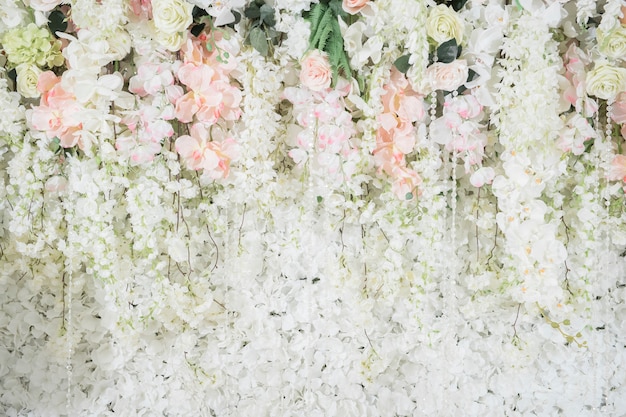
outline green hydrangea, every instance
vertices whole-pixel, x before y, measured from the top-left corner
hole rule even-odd
[[[46,66],[50,68],[62,65],[64,61],[61,51],[61,44],[59,40],[55,39],[48,29],[44,27],[40,28],[32,22],[25,27],[19,27],[9,31],[2,37],[1,42],[9,63],[14,67],[20,64],[32,64],[42,68]]]

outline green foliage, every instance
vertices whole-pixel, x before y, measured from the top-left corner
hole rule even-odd
[[[438,62],[445,63],[451,63],[460,56],[461,52],[461,46],[457,45],[456,39],[453,38],[443,43],[437,48],[436,53],[437,58]]]
[[[248,39],[253,48],[254,48],[263,56],[267,56],[269,51],[269,47],[264,31],[259,27],[255,27],[251,29],[249,34]]]
[[[48,18],[49,21],[48,26],[52,34],[56,36],[56,32],[65,32],[68,26],[66,16],[59,10],[53,10],[50,14]]]
[[[451,7],[457,12],[462,9],[467,2],[467,0],[437,0],[436,3],[439,4],[443,4]]]
[[[352,79],[352,73],[349,63],[349,59],[345,51],[341,32],[338,19],[347,15],[343,10],[341,0],[320,1],[321,2],[312,6],[311,10],[304,16],[310,23],[311,29],[311,33],[309,41],[309,49],[318,49],[327,53],[329,57],[329,61],[333,72],[333,85],[335,85],[340,74],[349,79]]]
[[[409,62],[411,54],[407,54],[402,56],[395,60],[394,64],[393,64],[401,73],[406,74],[406,73],[410,67],[411,66]]]
[[[250,30],[245,42],[249,44],[263,56],[268,56],[273,45],[277,45],[280,41],[282,37],[281,33],[275,30],[274,26],[276,24],[274,8],[262,0],[254,0],[244,11],[244,16],[250,20]]]

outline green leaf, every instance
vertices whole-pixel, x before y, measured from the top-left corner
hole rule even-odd
[[[266,25],[271,27],[275,26],[276,22],[275,21],[275,15],[274,10],[270,5],[266,4],[264,4],[264,5],[260,7],[260,18]]]
[[[553,322],[552,321],[551,325],[554,329],[555,327],[555,329],[560,327],[559,323]]]
[[[191,31],[192,35],[196,37],[200,35],[200,34],[203,30],[205,28],[205,24],[204,23],[200,23],[202,24],[194,25],[190,31]]]
[[[311,32],[310,39],[310,43],[314,39],[316,31],[319,29],[322,19],[325,15],[328,8],[328,6],[322,3],[319,3],[313,6],[307,16],[307,20],[310,22]]]
[[[408,54],[402,56],[395,60],[394,64],[393,64],[400,72],[405,74],[411,66],[409,62],[411,56],[412,55]]]
[[[321,196],[317,196],[316,198],[318,203],[321,203],[323,201],[323,197]]]
[[[54,35],[57,32],[64,32],[67,28],[67,24],[65,16],[60,10],[55,10],[50,13],[48,26],[50,30]]]
[[[407,194],[406,192],[405,199],[407,200],[411,200],[413,197],[413,193],[409,192]]]
[[[255,3],[251,3],[244,11],[244,16],[250,19],[256,20],[256,19],[260,18],[261,14],[259,6]]]
[[[457,58],[458,54],[458,49],[459,49],[457,44],[456,39],[453,38],[443,43],[438,47],[436,52],[437,56],[438,62],[445,63],[451,63]]]
[[[252,29],[249,36],[250,43],[254,49],[255,49],[263,56],[267,56],[269,51],[268,47],[269,48],[265,33],[262,29],[257,27]]]
[[[478,78],[479,78],[479,74],[477,72],[470,68],[469,70],[468,68],[468,77],[467,81],[469,82],[473,81]]]
[[[343,9],[342,0],[331,0],[329,3],[329,7],[331,8],[335,15],[344,18],[348,16],[348,12],[347,14]]]
[[[452,8],[457,12],[462,9],[465,4],[466,4],[467,0],[452,0],[451,3]]]
[[[569,326],[571,323],[569,319],[567,319],[563,321],[563,324],[567,326]]]

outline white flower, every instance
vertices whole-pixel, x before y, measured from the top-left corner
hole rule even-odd
[[[481,187],[485,184],[490,184],[493,180],[495,176],[495,170],[491,167],[481,167],[470,176],[470,182],[473,186],[477,187]]]
[[[184,31],[190,26],[193,20],[192,15],[193,6],[185,0],[152,0],[152,9],[154,24],[157,31],[167,34],[171,34]]]
[[[600,52],[609,58],[623,60],[626,58],[626,27],[622,25],[618,25],[616,28],[606,33],[599,29],[597,31],[597,38]]]
[[[48,12],[55,8],[57,6],[63,1],[61,0],[29,0],[28,4],[35,10],[43,12]]]
[[[179,50],[185,42],[187,38],[184,32],[177,32],[169,33],[163,32],[156,30],[156,38],[157,42],[171,52],[175,52]]]

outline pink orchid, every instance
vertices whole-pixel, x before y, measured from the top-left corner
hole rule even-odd
[[[163,90],[174,83],[174,79],[170,70],[163,64],[148,63],[141,64],[137,70],[137,74],[129,80],[129,91],[143,97],[147,95],[154,95]]]
[[[231,160],[237,156],[236,151],[236,144],[232,138],[228,138],[222,142],[211,141],[210,132],[208,128],[200,123],[196,123],[190,129],[190,135],[180,136],[175,143],[176,150],[181,156],[189,169],[198,170],[203,170],[214,179],[228,177]]]
[[[422,178],[413,170],[407,167],[397,166],[392,175],[394,177],[394,181],[392,185],[392,190],[397,197],[399,198],[408,200],[419,194],[418,186],[422,184]]]
[[[61,146],[67,148],[77,145],[82,149],[81,134],[82,125],[78,115],[82,107],[78,104],[74,95],[64,90],[60,78],[55,75],[50,71],[46,71],[41,74],[38,83],[38,89],[42,94],[39,106],[35,106],[31,114],[31,124],[34,129],[45,132],[47,137],[51,139],[56,137],[59,138]]]
[[[175,101],[175,115],[182,122],[187,123],[193,121],[194,114],[199,121],[209,124],[215,124],[221,116],[226,120],[235,120],[239,118],[241,113],[239,107],[242,97],[241,92],[236,88],[216,77],[216,71],[207,65],[183,64],[177,74],[181,82],[190,90]]]

